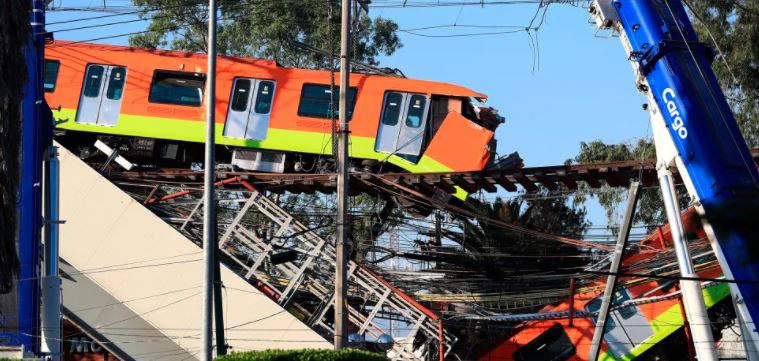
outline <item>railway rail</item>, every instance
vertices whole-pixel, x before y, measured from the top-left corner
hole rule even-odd
[[[516,192],[521,189],[528,193],[538,191],[541,187],[551,190],[577,190],[581,182],[592,188],[599,188],[605,185],[613,187],[627,187],[633,179],[639,180],[643,186],[653,186],[657,184],[655,159],[646,160],[620,161],[537,167],[521,167],[521,159],[514,159],[514,168],[504,169],[446,173],[396,173],[374,174],[360,170],[352,172],[350,188],[353,194],[364,192],[371,194],[377,194],[376,186],[378,182],[412,188],[416,191],[428,196],[434,195],[437,189],[449,194],[455,193],[458,187],[469,193],[484,191],[490,193],[496,193],[499,187],[509,192]],[[289,174],[233,171],[229,170],[217,170],[217,179],[221,182],[232,179],[241,179],[264,191],[300,193],[332,193],[336,185],[336,175],[331,173],[319,174]],[[203,170],[195,170],[164,168],[157,168],[148,170],[134,171],[112,171],[108,177],[123,180],[139,180],[153,182],[157,185],[163,184],[202,185]],[[752,152],[754,160],[759,162],[759,148],[754,148]],[[229,182],[231,187],[236,182]]]

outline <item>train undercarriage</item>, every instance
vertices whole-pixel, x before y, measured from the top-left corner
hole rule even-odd
[[[138,137],[133,137],[69,131],[62,130],[56,132],[56,140],[86,161],[100,161],[108,157],[94,146],[97,141],[101,141],[141,168],[172,168],[201,169],[204,157],[204,144],[200,143]],[[252,148],[242,148],[223,145],[216,145],[217,167],[258,172],[320,174],[331,173],[335,171],[334,157],[330,155],[272,151]],[[404,172],[401,168],[389,163],[381,163],[377,160],[350,158],[353,168],[374,173],[383,172]]]

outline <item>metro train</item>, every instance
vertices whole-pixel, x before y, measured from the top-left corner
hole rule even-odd
[[[47,102],[57,120],[57,139],[82,157],[94,154],[93,141],[101,140],[115,148],[123,155],[161,166],[187,166],[202,162],[205,136],[205,87],[207,60],[205,54],[61,41],[54,41],[46,47],[44,86]],[[350,78],[349,107],[350,140],[349,153],[355,167],[361,166],[376,171],[437,172],[481,170],[493,159],[494,131],[504,120],[494,109],[482,106],[485,95],[458,85],[390,76],[353,73]],[[339,87],[332,84],[330,72],[282,67],[272,60],[222,56],[217,63],[216,141],[218,161],[246,170],[272,172],[329,172],[332,147],[333,118],[337,117]]]
[[[690,342],[683,326],[684,314],[676,280],[666,278],[653,280],[642,277],[624,277],[613,294],[611,311],[608,316],[606,331],[598,360],[643,360],[676,361],[690,359],[687,349]],[[531,320],[518,325],[513,333],[478,357],[478,361],[512,360],[517,361],[588,361],[596,319],[582,314],[597,312],[601,306],[606,276],[599,276],[597,281],[576,291],[570,304],[569,300],[545,307]],[[671,255],[673,245],[668,225],[659,228],[640,243],[635,252],[628,252],[622,263],[622,272],[646,274],[658,273],[666,275],[679,276],[676,260]],[[695,209],[690,209],[682,215],[685,232],[702,241],[691,243],[691,253],[698,265],[697,272],[700,277],[715,279],[722,277],[722,271],[712,252]],[[721,327],[726,326],[735,316],[730,290],[727,283],[715,281],[701,285],[715,339],[719,340]],[[578,315],[571,320],[566,317],[555,319],[539,316],[569,311],[571,307]],[[701,244],[694,248],[694,243]]]

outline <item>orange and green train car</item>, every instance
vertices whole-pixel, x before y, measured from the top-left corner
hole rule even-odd
[[[45,85],[46,99],[59,123],[56,128],[61,142],[87,152],[96,139],[104,140],[123,154],[150,159],[159,165],[190,165],[201,161],[205,130],[205,85],[207,61],[205,55],[185,52],[141,49],[119,46],[56,41],[46,47]],[[376,171],[438,172],[480,170],[492,159],[493,133],[503,119],[494,109],[477,106],[487,96],[458,85],[388,76],[353,73],[350,78],[349,103],[350,140],[349,151],[355,166],[371,167]],[[242,169],[277,172],[309,172],[326,171],[331,153],[332,118],[337,116],[337,96],[340,88],[332,85],[330,72],[282,67],[273,61],[238,57],[219,57],[217,64],[216,140],[220,162],[228,162]]]
[[[624,285],[620,284],[615,290],[612,310],[609,314],[599,360],[647,360],[670,361],[689,360],[688,338],[683,327],[683,312],[675,281],[671,278],[652,281],[644,277],[637,279],[627,277]],[[602,276],[595,282],[572,294],[572,310],[586,312],[571,319],[553,319],[547,318],[524,322],[507,338],[481,355],[477,361],[588,361],[596,319],[585,315],[599,311],[606,277]],[[666,226],[659,228],[639,244],[637,252],[627,255],[623,261],[623,266],[632,269],[658,259],[669,259],[667,268],[661,267],[659,271],[674,276],[680,275],[675,261],[663,255],[672,249],[670,229]],[[729,288],[727,283],[714,282],[703,288],[704,298],[717,340],[720,322],[734,317]],[[692,254],[699,262],[697,269],[699,276],[706,278],[717,278],[723,275],[716,260],[709,256],[710,250],[696,213],[691,209],[683,214],[684,228],[701,241],[701,255]],[[566,312],[571,308],[568,300],[559,304],[545,307],[540,313]],[[651,270],[639,271],[639,273],[650,274]]]

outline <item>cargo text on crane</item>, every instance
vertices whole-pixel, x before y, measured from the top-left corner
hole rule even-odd
[[[680,114],[677,106],[674,100],[676,96],[674,91],[670,88],[666,88],[662,93],[662,98],[666,104],[667,109],[672,119],[672,126],[673,128],[681,139],[686,139],[688,134],[688,133],[683,120]]]

